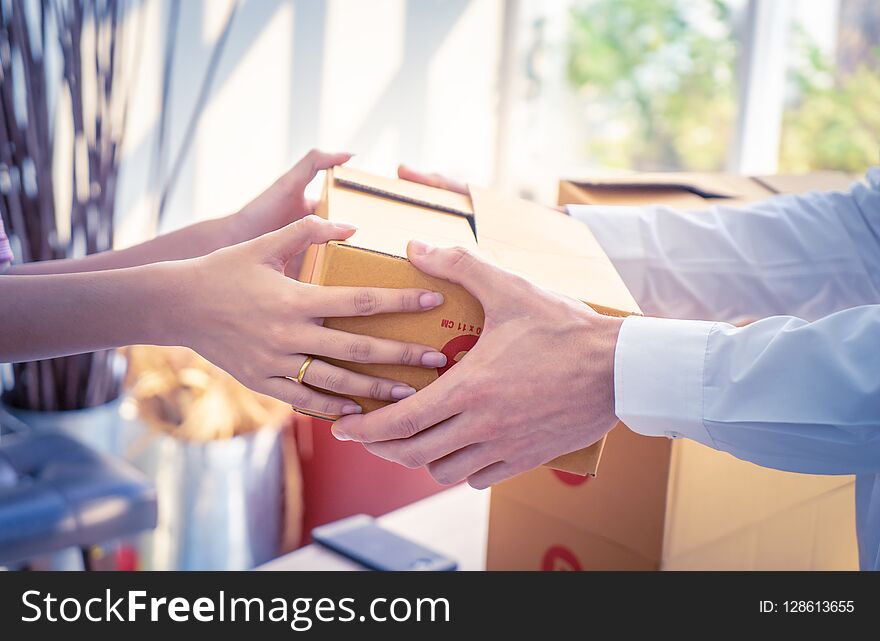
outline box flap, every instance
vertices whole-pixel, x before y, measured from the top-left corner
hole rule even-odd
[[[558,205],[579,204],[613,206],[647,206],[661,204],[674,208],[691,210],[698,209],[704,209],[718,202],[714,199],[709,200],[689,191],[666,187],[643,187],[639,188],[593,187],[577,184],[567,181],[560,181],[558,193]]]
[[[832,171],[818,171],[805,174],[794,175],[790,174],[767,176],[761,176],[754,178],[775,194],[786,194],[803,193],[811,191],[845,191],[858,179],[844,172]]]
[[[749,177],[720,173],[667,172],[669,173],[642,173],[629,175],[588,177],[571,180],[574,184],[594,189],[601,188],[619,190],[638,190],[646,188],[661,188],[679,190],[692,193],[703,198],[737,199],[766,196],[767,189]]]
[[[627,314],[640,312],[639,308],[614,267],[587,226],[561,212],[519,199],[508,197],[471,185],[470,190],[477,223],[479,247],[500,266],[520,274],[546,288],[587,303],[600,311]]]
[[[400,201],[427,208],[467,217],[471,217],[473,213],[470,199],[465,195],[443,189],[436,188],[405,180],[378,176],[340,165],[332,170],[337,185],[386,198]]]
[[[422,207],[394,197],[381,196],[376,193],[361,191],[350,188],[337,177],[327,190],[323,215],[358,226],[358,230],[349,241],[351,245],[399,257],[406,257],[406,247],[409,240],[416,239],[439,247],[464,246],[478,252],[476,241],[467,218],[459,215]],[[336,168],[335,174],[342,168]]]

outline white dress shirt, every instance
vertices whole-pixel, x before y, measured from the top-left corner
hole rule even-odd
[[[803,473],[856,474],[856,508],[861,568],[880,570],[880,168],[874,168],[849,191],[783,196],[739,208],[720,206],[701,212],[683,212],[660,206],[641,207],[569,206],[569,212],[589,225],[647,316],[627,318],[622,326],[615,356],[616,413],[632,430],[646,435],[688,438],[764,466]],[[756,321],[743,327],[734,326],[745,321]]]

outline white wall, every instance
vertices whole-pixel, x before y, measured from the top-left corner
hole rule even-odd
[[[456,174],[484,183],[491,179],[496,122],[495,103],[502,2],[491,0],[244,0],[238,11],[207,106],[168,207],[164,230],[233,211],[251,198],[312,146],[357,152],[356,166],[391,173],[399,160]],[[118,246],[128,245],[152,233],[150,221],[149,177],[159,112],[162,45],[171,0],[146,0],[144,16],[136,16],[144,34],[141,68],[131,116],[119,202]],[[170,109],[170,156],[177,151],[213,44],[220,31],[231,0],[186,0],[182,1]]]

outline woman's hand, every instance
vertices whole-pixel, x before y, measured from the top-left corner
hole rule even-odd
[[[235,244],[247,241],[301,219],[315,211],[316,202],[305,198],[305,188],[316,176],[318,172],[346,162],[353,156],[348,153],[331,153],[313,149],[262,193],[236,213],[223,220],[226,224],[228,244]],[[292,259],[287,274],[297,277],[302,257],[297,256]]]
[[[434,308],[443,302],[441,294],[419,289],[401,289],[322,287],[301,283],[284,275],[285,267],[311,245],[349,238],[356,230],[352,226],[329,222],[312,215],[245,243],[221,249],[206,256],[177,263],[184,283],[177,291],[175,326],[181,329],[174,342],[192,348],[254,390],[277,398],[299,409],[326,415],[355,414],[362,409],[352,401],[312,389],[392,401],[411,395],[416,391],[405,385],[348,371],[319,360],[321,356],[356,362],[392,363],[433,368],[445,365],[446,357],[430,347],[350,334],[322,327],[323,317],[359,316],[398,312],[417,312]],[[294,380],[308,355],[315,356],[304,377],[305,386]]]

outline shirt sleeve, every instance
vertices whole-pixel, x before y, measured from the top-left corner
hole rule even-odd
[[[815,192],[802,195],[781,196],[743,207],[717,206],[706,211],[684,212],[661,206],[639,207],[568,206],[569,213],[588,224],[646,315],[736,322],[786,314],[812,320],[858,305],[880,303],[880,167],[869,170],[865,183],[857,183],[847,192]]]
[[[615,355],[616,415],[635,432],[653,436],[686,437],[760,465],[795,472],[829,474],[876,473],[880,471],[880,304],[847,309],[813,322],[793,317],[771,317],[740,328],[721,322],[684,321],[641,317],[626,318],[622,326]]]

